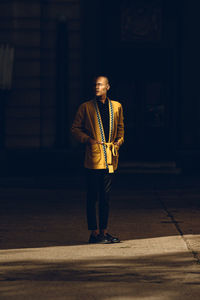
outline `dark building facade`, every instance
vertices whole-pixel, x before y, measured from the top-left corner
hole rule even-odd
[[[7,45],[14,48],[14,58],[11,88],[7,89],[1,86],[2,113],[1,144],[2,161],[11,162],[10,167],[27,156],[28,161],[37,157],[37,162],[47,158],[52,162],[59,156],[60,160],[64,159],[67,167],[67,161],[78,147],[71,138],[69,129],[76,110],[80,103],[92,97],[92,77],[97,74],[105,74],[110,78],[111,84],[110,97],[122,102],[124,108],[126,132],[126,142],[121,151],[123,161],[173,161],[185,169],[200,168],[200,120],[198,71],[200,63],[199,52],[199,19],[197,15],[200,7],[199,1],[167,1],[163,0],[139,1],[118,0],[114,1],[86,0],[19,0],[5,1],[1,0],[0,5],[0,46]]]

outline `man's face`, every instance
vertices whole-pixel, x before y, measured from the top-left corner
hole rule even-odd
[[[103,77],[98,77],[95,82],[94,87],[95,91],[95,95],[98,97],[106,96],[109,89],[110,88],[107,78]]]

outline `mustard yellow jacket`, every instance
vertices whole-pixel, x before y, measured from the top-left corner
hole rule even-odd
[[[111,162],[107,161],[108,157],[105,157],[105,146],[102,144],[96,144],[92,145],[88,143],[88,139],[91,138],[97,141],[102,142],[102,133],[99,125],[98,114],[96,108],[96,100],[94,99],[81,104],[76,114],[71,130],[73,136],[80,142],[86,144],[85,159],[84,164],[85,168],[94,169],[104,169],[108,168],[108,163],[112,165],[114,170],[118,169],[117,168],[118,162],[118,151],[116,151],[120,148],[115,145],[113,147],[113,143],[117,141],[121,145],[124,141],[124,121],[122,105],[119,102],[108,99],[109,103],[109,107],[110,127],[112,126],[112,134],[110,131],[109,140],[109,146],[112,145],[110,153],[112,157]],[[112,114],[110,108],[112,105]]]

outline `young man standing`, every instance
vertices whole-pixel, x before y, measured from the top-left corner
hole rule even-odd
[[[124,132],[123,111],[122,106],[119,102],[111,100],[107,97],[107,93],[110,88],[109,82],[107,76],[98,76],[95,80],[95,84],[94,88],[95,94],[95,98],[80,105],[75,117],[71,130],[74,137],[80,142],[86,144],[85,160],[84,165],[86,169],[87,177],[87,218],[88,228],[91,232],[89,240],[89,243],[102,243],[107,244],[120,242],[118,238],[110,235],[107,231],[109,212],[109,202],[112,179],[112,175],[117,168],[118,162],[118,151],[124,140]],[[99,227],[97,227],[96,212],[96,205],[97,199],[99,202]]]

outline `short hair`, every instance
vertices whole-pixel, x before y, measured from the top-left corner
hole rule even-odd
[[[102,77],[106,79],[108,84],[109,84],[109,80],[107,76],[105,75],[98,75],[94,77],[94,83],[98,78]]]

